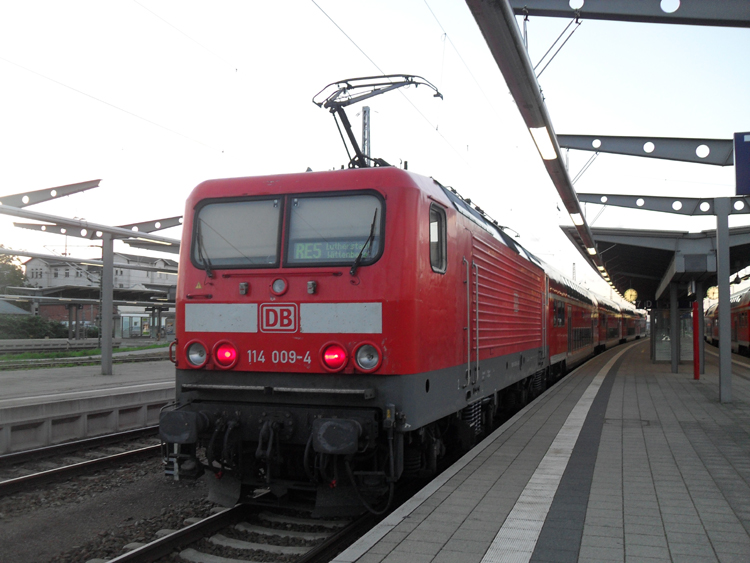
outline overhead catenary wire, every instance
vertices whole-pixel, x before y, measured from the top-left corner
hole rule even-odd
[[[133,2],[166,24],[209,53],[231,67],[237,72],[238,68],[230,62],[220,55],[195,39],[191,36],[149,8],[147,7],[137,0],[133,0]]]
[[[375,62],[343,29],[336,22],[315,0],[311,0],[312,2],[329,20],[360,52],[370,62],[380,73],[384,75],[386,74]]]
[[[450,44],[458,57],[487,102],[489,106],[495,109],[488,95],[484,91],[471,69],[464,59],[456,45],[453,42],[440,21],[426,0],[423,0],[426,6],[442,31],[445,38]]]
[[[386,74],[380,67],[343,29],[315,0],[310,0],[326,17],[357,49],[384,77]],[[438,127],[429,120],[424,114],[400,89],[399,92],[412,107],[424,120],[464,162],[467,166],[468,163],[461,152],[439,131]]]
[[[46,80],[67,89],[133,117],[197,144],[213,150],[220,151],[217,147],[212,146],[166,126],[128,110],[69,85],[1,56],[0,60]]]

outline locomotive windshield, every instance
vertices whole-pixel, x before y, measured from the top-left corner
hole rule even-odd
[[[281,227],[285,207],[287,209],[284,266],[333,265],[361,266],[373,263],[380,255],[382,246],[383,202],[378,196],[366,193],[344,194],[321,194],[298,196],[283,196],[270,199],[248,199],[211,200],[198,207],[194,223],[192,258],[194,264],[211,274],[213,269],[230,268],[259,268],[278,267],[280,263]]]
[[[339,264],[352,265],[359,256],[358,265],[364,265],[374,262],[380,253],[382,206],[381,200],[374,195],[360,194],[356,195],[342,195],[291,197],[290,202],[288,246],[285,262],[289,265],[328,264]]]
[[[266,267],[278,265],[279,260],[278,253],[281,212],[281,203],[278,198],[268,200],[230,201],[204,205],[198,210],[195,222],[194,238],[192,257],[195,264],[208,270],[218,267]]]

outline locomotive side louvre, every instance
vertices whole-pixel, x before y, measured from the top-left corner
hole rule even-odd
[[[513,254],[506,247],[494,248],[480,236],[472,236],[472,257],[475,267],[475,283],[479,287],[474,293],[473,313],[478,315],[478,345],[480,357],[493,357],[496,350],[511,353],[542,348],[542,312],[544,284],[544,274],[539,267]],[[473,329],[477,338],[475,322]]]
[[[442,368],[423,372],[416,386],[412,386],[408,397],[411,410],[407,417],[414,427],[455,413],[478,401],[482,400],[544,368],[542,341],[542,308],[545,278],[543,270],[531,261],[523,249],[505,241],[497,228],[487,222],[452,193],[431,181],[422,185],[425,195],[420,216],[425,219],[436,206],[445,214],[447,242],[447,265],[444,271],[434,271],[426,254],[422,258],[421,290],[417,301],[420,313],[417,328],[425,338],[415,352],[427,355],[420,363],[431,368],[439,361]],[[428,385],[430,390],[426,397],[424,391]],[[420,233],[427,233],[427,229],[420,228]]]
[[[473,402],[491,395],[545,369],[547,356],[544,344],[543,308],[546,278],[544,271],[536,260],[498,228],[446,189],[445,194],[450,200],[457,223],[454,262],[458,263],[461,275],[456,279],[454,292],[464,309],[459,314],[464,318],[457,324],[462,330],[462,348],[464,352],[463,374],[459,376],[460,387],[466,391],[465,401]]]
[[[469,387],[474,396],[483,396],[509,387],[544,369],[546,357],[542,344],[542,310],[544,287],[544,272],[537,266],[511,249],[480,233],[474,233],[471,238],[472,246],[470,276],[471,298],[469,330],[472,362],[469,369],[470,376]]]

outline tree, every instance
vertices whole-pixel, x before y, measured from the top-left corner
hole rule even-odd
[[[67,328],[62,323],[37,316],[19,315],[0,315],[0,339],[28,339],[51,338],[66,338],[68,333]]]
[[[22,287],[27,285],[27,281],[23,269],[19,263],[17,258],[13,256],[2,254],[0,257],[0,294],[6,294],[8,287]],[[0,249],[5,247],[0,244]]]
[[[28,285],[23,269],[15,256],[0,254],[0,295],[8,293],[7,287],[24,287]],[[21,303],[17,305],[26,310],[30,309],[30,303]],[[5,248],[2,244],[0,248]]]

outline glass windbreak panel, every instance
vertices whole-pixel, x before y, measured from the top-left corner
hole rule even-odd
[[[366,265],[372,263],[379,257],[381,250],[381,230],[383,210],[381,200],[374,195],[361,194],[357,195],[300,197],[291,198],[289,202],[290,207],[287,252],[285,258],[288,265],[338,264],[349,265],[358,260],[358,265]]]
[[[211,269],[273,266],[278,265],[279,229],[281,213],[281,201],[277,199],[267,200],[236,201],[207,204],[199,209],[195,220],[192,256],[193,262],[199,267]]]

